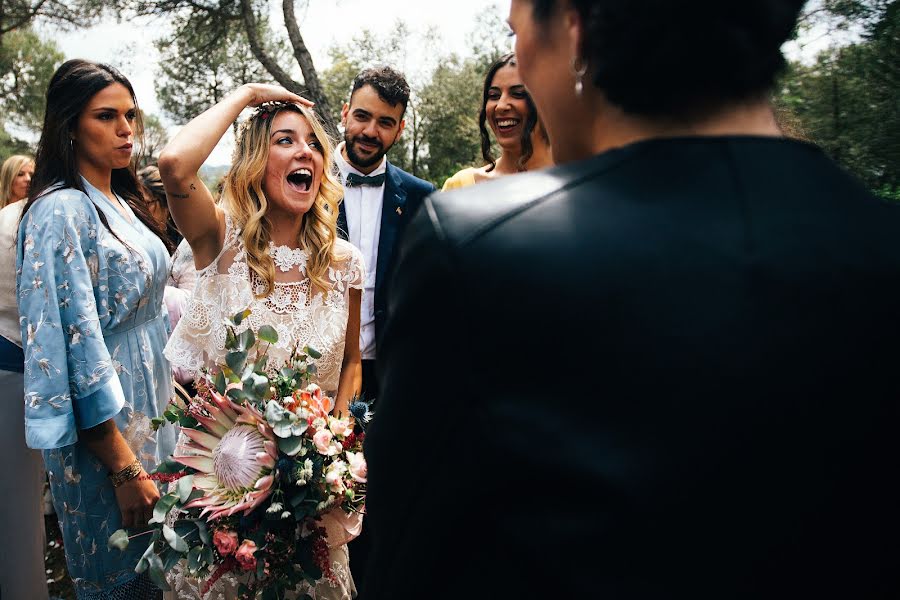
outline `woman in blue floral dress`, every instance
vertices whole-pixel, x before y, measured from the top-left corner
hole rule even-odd
[[[74,59],[63,64],[51,79],[31,195],[20,223],[17,254],[17,293],[25,355],[25,428],[27,445],[42,450],[63,534],[68,566],[79,599],[97,600],[156,598],[160,593],[145,576],[134,571],[145,544],[132,544],[125,552],[108,546],[109,535],[121,527],[140,527],[148,522],[160,493],[145,474],[174,450],[174,433],[164,428],[157,434],[151,429],[150,420],[162,413],[171,395],[171,368],[162,353],[168,335],[162,296],[168,270],[168,252],[158,237],[159,227],[145,209],[131,162],[133,138],[140,117],[129,81],[112,67]]]

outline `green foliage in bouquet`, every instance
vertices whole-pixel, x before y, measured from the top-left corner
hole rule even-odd
[[[182,453],[165,460],[151,475],[152,479],[169,483],[167,493],[156,503],[149,530],[132,535],[121,529],[110,536],[109,545],[123,549],[134,539],[149,535],[149,543],[135,570],[147,574],[160,589],[169,590],[165,574],[181,561],[191,576],[205,579],[204,593],[226,572],[238,576],[240,597],[282,598],[304,581],[312,585],[324,577],[332,578],[327,547],[345,543],[358,534],[365,497],[366,467],[362,452],[364,432],[355,433],[355,427],[364,427],[369,415],[366,404],[356,401],[350,411],[359,417],[329,415],[333,404],[311,380],[319,353],[308,346],[295,350],[290,359],[273,370],[266,351],[279,340],[274,328],[262,325],[257,332],[241,327],[250,311],[243,311],[228,321],[225,361],[199,379],[196,396],[186,403],[174,400],[153,426],[158,427],[168,422],[182,427],[183,438],[177,450]]]

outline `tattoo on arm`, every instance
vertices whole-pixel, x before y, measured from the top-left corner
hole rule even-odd
[[[174,193],[171,195],[175,198],[180,199],[185,199],[189,198],[189,194],[180,194]]]
[[[196,190],[196,186],[192,183],[190,184],[190,188],[193,192],[194,191]]]

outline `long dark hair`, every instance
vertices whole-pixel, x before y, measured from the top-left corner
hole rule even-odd
[[[123,85],[129,92],[135,104],[136,114],[135,138],[142,138],[143,123],[133,88],[129,80],[114,67],[81,59],[73,59],[62,64],[53,75],[48,86],[44,121],[35,159],[35,171],[31,185],[31,191],[23,211],[23,217],[37,200],[50,191],[62,188],[73,188],[86,194],[78,168],[72,139],[79,117],[88,103],[98,92],[115,83]],[[147,210],[133,163],[127,167],[112,170],[111,189],[126,202],[140,221],[163,240],[165,234],[161,227]],[[129,245],[112,231],[104,213],[98,209],[98,214],[103,226],[124,244]]]
[[[502,56],[491,64],[486,74],[483,86],[483,95],[479,118],[479,126],[481,141],[482,156],[488,166],[487,172],[492,171],[496,165],[496,161],[491,152],[491,139],[486,125],[487,113],[486,108],[489,92],[496,72],[501,68],[508,65],[517,66],[516,58],[514,53],[509,53]],[[525,100],[529,110],[525,123],[520,141],[522,153],[517,163],[518,170],[522,171],[533,154],[532,133],[538,125],[538,116],[537,109],[530,95],[526,91]],[[541,127],[541,133],[546,140],[546,135]]]

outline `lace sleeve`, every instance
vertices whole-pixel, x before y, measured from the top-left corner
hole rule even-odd
[[[366,268],[362,252],[352,244],[343,240],[338,240],[338,244],[336,244],[336,251],[342,253],[343,257],[343,269],[344,274],[343,279],[350,288],[359,289],[364,289],[366,274]]]
[[[222,252],[211,264],[198,272],[196,285],[180,319],[171,336],[164,352],[173,367],[192,372],[220,361],[224,358],[226,330],[224,324],[226,319],[251,305],[253,297],[247,277],[244,263],[237,261],[224,272],[219,272],[223,257],[232,255],[239,246],[239,232],[226,218],[226,234]]]

